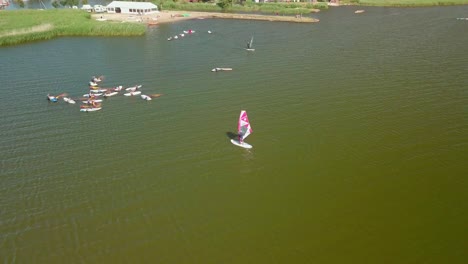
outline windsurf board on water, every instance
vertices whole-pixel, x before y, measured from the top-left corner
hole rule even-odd
[[[106,97],[110,97],[118,94],[118,92],[109,92],[111,93],[106,93],[102,96]]]
[[[88,92],[93,93],[101,93],[106,91],[106,89],[92,89]]]
[[[244,141],[253,131],[248,118],[247,113],[245,110],[241,110],[241,112],[238,121],[238,140],[232,139],[231,138],[231,143],[240,147],[242,147],[248,149],[254,147]]]
[[[232,144],[234,144],[234,145],[248,149],[251,149],[252,147],[253,146],[249,144],[244,142],[240,143],[239,142],[238,140],[231,139]]]
[[[133,92],[125,93],[124,96],[132,96],[141,94],[141,91],[135,91]]]
[[[102,93],[92,93],[93,96],[97,97],[98,96],[102,95]],[[84,94],[83,97],[89,97],[92,95],[89,94]]]
[[[90,104],[94,102],[95,103],[99,103],[103,101],[102,99],[97,99],[93,100],[85,100],[81,102],[85,104]]]
[[[214,68],[210,71],[214,72],[225,71],[231,71],[234,69],[230,68]]]
[[[144,100],[148,100],[148,101],[153,99],[149,96],[147,95],[143,95],[142,93],[141,98]]]
[[[77,103],[76,102],[76,101],[70,98],[66,97],[64,97],[63,100],[68,103],[73,104]]]
[[[80,111],[83,112],[90,112],[97,111],[102,109],[102,107],[97,107],[93,108],[81,108]]]
[[[142,85],[135,85],[137,86],[133,86],[131,87],[125,88],[125,90],[130,91],[134,91],[142,87]]]
[[[250,42],[248,42],[246,50],[249,51],[255,51],[255,49],[253,47],[253,37],[252,35]]]

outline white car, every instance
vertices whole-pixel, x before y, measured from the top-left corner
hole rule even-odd
[[[97,13],[102,13],[107,11],[106,7],[101,5],[94,5],[94,11]]]

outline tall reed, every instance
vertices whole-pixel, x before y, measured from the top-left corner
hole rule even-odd
[[[140,36],[145,34],[146,28],[144,24],[130,23],[102,22],[91,19],[91,15],[85,11],[70,9],[55,9],[53,10],[22,10],[2,11],[0,18],[0,46],[11,45],[34,41],[45,40],[61,36]]]

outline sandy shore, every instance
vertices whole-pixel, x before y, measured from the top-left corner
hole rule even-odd
[[[299,23],[311,23],[320,21],[314,18],[306,17],[282,16],[247,14],[221,13],[211,12],[176,11],[162,11],[156,14],[137,15],[123,14],[92,14],[93,19],[110,21],[129,22],[153,24],[171,23],[184,20],[195,19],[215,18],[232,19],[260,20],[265,21],[290,22]]]

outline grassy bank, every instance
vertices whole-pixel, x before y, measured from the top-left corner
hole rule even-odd
[[[24,10],[2,11],[0,18],[0,46],[11,45],[41,40],[45,40],[61,36],[135,36],[144,35],[146,30],[145,25],[133,23],[123,23],[101,22],[91,19],[90,14],[82,10],[64,9],[56,9],[52,10]]]
[[[218,12],[249,12],[254,13],[277,14],[285,15],[300,14],[307,14],[312,12],[316,12],[320,9],[327,9],[328,5],[324,3],[310,4],[312,3],[255,3],[249,0],[242,5],[234,4],[223,9],[219,5],[212,3],[192,3],[183,1],[181,2],[176,2],[164,0],[158,0],[153,2],[155,2],[161,10],[174,10],[195,11]]]
[[[367,6],[383,6],[406,7],[429,6],[437,6],[460,5],[464,5],[468,4],[468,0],[340,0],[341,4],[349,4]]]

